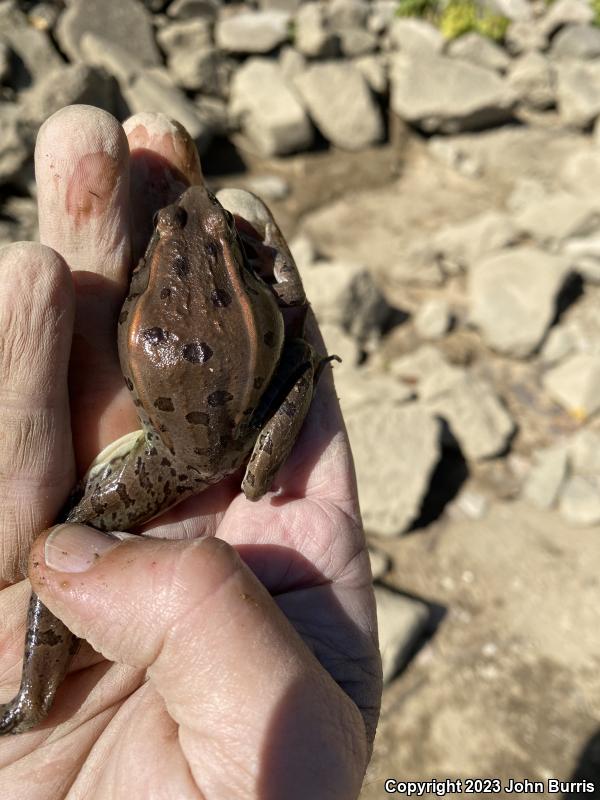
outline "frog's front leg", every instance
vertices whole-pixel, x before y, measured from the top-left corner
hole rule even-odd
[[[323,365],[331,360],[318,355],[308,343],[301,339],[292,339],[284,347],[278,371],[264,397],[253,423],[261,427],[250,457],[242,484],[242,489],[248,500],[257,500],[267,492],[275,475],[288,456],[299,433],[311,403],[315,386]]]

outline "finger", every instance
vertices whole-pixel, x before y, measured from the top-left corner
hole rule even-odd
[[[193,140],[181,124],[161,113],[140,113],[129,118],[123,126],[129,142],[131,171],[132,232],[135,262],[142,255],[152,231],[152,218],[156,211],[175,201],[188,186],[201,183],[203,179],[198,152]]]
[[[77,313],[72,355],[71,386],[73,397],[73,437],[77,444],[77,460],[79,471],[86,467],[100,449],[119,436],[137,426],[137,420],[123,384],[116,353],[116,333],[117,317],[128,283],[130,260],[129,220],[128,145],[121,126],[109,113],[87,106],[69,106],[54,114],[41,128],[37,139],[35,156],[41,241],[51,246],[63,256],[73,272],[77,295]]]
[[[108,658],[147,669],[149,676],[179,728],[179,741],[197,785],[209,796],[280,796],[297,797],[317,796],[335,775],[340,782],[339,793],[330,796],[349,797],[358,794],[366,760],[364,727],[358,710],[315,660],[266,591],[229,546],[215,538],[187,542],[165,542],[138,538],[122,541],[82,526],[61,526],[35,542],[30,561],[30,579],[42,599],[75,632]],[[227,759],[228,769],[223,771],[223,758]],[[272,794],[264,790],[268,781]]]
[[[67,372],[73,325],[74,301],[72,282],[68,269],[62,258],[47,246],[30,243],[19,243],[0,249],[0,498],[0,574],[6,581],[13,581],[25,573],[27,553],[33,538],[53,521],[74,479],[67,385]]]

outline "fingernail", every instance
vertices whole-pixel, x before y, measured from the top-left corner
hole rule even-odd
[[[86,526],[75,524],[59,525],[52,529],[45,542],[45,559],[47,566],[54,570],[71,573],[79,573],[87,571],[97,562],[100,557],[120,544],[123,539],[135,536],[127,533],[105,533]]]

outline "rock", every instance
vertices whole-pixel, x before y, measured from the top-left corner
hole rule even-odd
[[[600,284],[600,236],[568,239],[563,245],[560,252],[569,259],[572,265],[573,270],[579,274],[587,283]]]
[[[575,525],[593,525],[600,522],[600,489],[596,481],[592,479],[575,475],[568,479],[561,494],[559,508],[561,516],[569,523]]]
[[[359,150],[380,140],[383,135],[383,123],[380,112],[371,95],[366,81],[359,70],[350,64],[329,62],[314,65],[295,78],[294,84],[306,105],[313,120],[324,136],[335,145],[348,150]]]
[[[306,234],[300,234],[293,239],[289,243],[290,250],[298,267],[304,275],[304,270],[314,265],[315,261],[317,260],[318,254],[313,241]]]
[[[595,430],[582,429],[573,436],[568,446],[568,453],[572,469],[577,474],[589,477],[600,477],[600,433]]]
[[[290,46],[283,46],[280,51],[279,58],[279,63],[282,75],[286,80],[291,82],[295,76],[304,71],[306,67],[306,58],[299,52]]]
[[[349,362],[343,361],[342,365],[336,364],[334,370],[335,384],[342,410],[345,417],[357,410],[367,410],[376,406],[380,406],[383,400],[387,404],[398,406],[414,398],[414,393],[410,387],[402,383],[385,373],[379,372],[372,368],[357,367]],[[341,329],[325,324],[325,332],[334,328]],[[331,352],[336,353],[335,348]]]
[[[512,21],[530,21],[532,17],[532,5],[526,0],[485,0],[481,4],[482,8],[490,13],[502,16]]]
[[[198,115],[203,122],[207,130],[211,132],[214,137],[219,136],[223,137],[228,136],[231,132],[227,105],[222,98],[207,96],[197,95],[193,102]]]
[[[94,33],[87,33],[82,36],[79,47],[84,62],[92,66],[102,68],[115,77],[121,86],[127,86],[136,75],[143,71],[144,67],[135,56],[123,48]]]
[[[452,518],[465,518],[475,520],[483,519],[488,512],[490,503],[487,497],[479,492],[468,488],[460,492],[459,496],[451,503],[446,508],[448,515]]]
[[[537,450],[534,454],[534,463],[523,488],[523,497],[539,509],[550,509],[555,503],[567,475],[568,460],[566,448],[558,446]]]
[[[422,286],[440,286],[444,280],[444,275],[440,266],[438,257],[430,242],[417,241],[410,243],[402,253],[397,256],[397,260],[386,269],[386,277],[393,283]]]
[[[479,327],[487,343],[496,350],[517,357],[527,357],[540,345],[555,314],[556,299],[569,271],[568,264],[564,259],[529,246],[523,246],[487,256],[473,266],[469,274],[470,321]]]
[[[355,461],[363,519],[367,530],[383,536],[395,536],[406,530],[419,515],[422,503],[428,489],[431,476],[440,458],[441,423],[425,410],[415,405],[399,406],[384,402],[379,402],[376,414],[371,403],[346,412],[346,421]]]
[[[52,2],[37,2],[31,8],[28,13],[28,21],[33,28],[39,31],[49,31],[53,30],[62,10],[59,6]]]
[[[377,94],[385,94],[388,87],[387,65],[383,56],[378,54],[374,55],[367,55],[354,59],[353,64],[361,73],[365,79],[371,91]]]
[[[540,242],[557,242],[573,236],[583,236],[598,229],[600,221],[600,201],[586,200],[568,192],[561,191],[547,196],[543,199],[523,209],[514,216],[514,221],[521,230],[525,231]]]
[[[9,81],[11,73],[11,63],[12,57],[10,48],[6,42],[0,39],[0,84],[7,84]]]
[[[277,10],[292,13],[297,11],[303,0],[259,0],[258,6],[264,10]]]
[[[513,62],[509,69],[507,77],[509,86],[513,89],[520,103],[530,108],[538,110],[544,110],[551,107],[555,104],[556,94],[555,84],[556,80],[554,69],[546,57],[537,51],[533,51],[525,54]]]
[[[564,185],[576,194],[587,195],[594,199],[598,197],[598,188],[600,184],[600,149],[582,149],[574,152],[566,158],[559,174]]]
[[[563,325],[559,325],[551,328],[542,348],[541,357],[543,363],[549,365],[557,363],[575,351],[576,347],[576,339],[571,329]]]
[[[355,28],[351,28],[340,31],[338,34],[341,52],[346,57],[351,58],[367,54],[373,52],[377,46],[377,37],[372,33],[365,29]]]
[[[33,142],[30,134],[22,119],[22,114],[20,104],[5,102],[0,105],[0,140],[2,144],[0,148],[0,184],[8,182],[15,178],[33,153]]]
[[[396,17],[391,23],[388,30],[388,39],[391,47],[399,49],[404,52],[413,52],[418,54],[424,51],[430,51],[440,54],[444,46],[444,39],[438,28],[422,19],[407,17]]]
[[[361,352],[356,340],[349,335],[338,326],[329,323],[325,323],[319,326],[320,331],[326,346],[327,353],[337,355],[342,359],[341,363],[334,364],[334,377],[337,385],[339,376],[341,371],[349,371],[355,378],[358,372],[364,372],[364,370],[357,370]],[[407,398],[402,397],[402,401]]]
[[[517,21],[510,25],[507,30],[505,38],[505,45],[509,53],[513,55],[518,55],[533,51],[542,51],[546,49],[548,44],[548,36],[541,28],[539,22],[535,21]]]
[[[430,345],[423,345],[410,354],[394,359],[389,365],[389,372],[413,392],[421,400],[433,399],[450,391],[454,385],[462,381],[465,371],[449,364],[437,348]]]
[[[389,570],[391,562],[389,555],[382,550],[369,545],[368,550],[370,561],[373,581],[381,580]]]
[[[543,380],[544,386],[551,396],[576,419],[583,420],[595,413],[600,407],[600,356],[586,353],[576,353],[546,373]]]
[[[288,196],[290,191],[289,183],[282,177],[277,175],[252,175],[246,181],[246,188],[253,193],[266,200],[281,200]]]
[[[548,194],[543,184],[538,180],[528,177],[522,177],[516,179],[514,183],[514,188],[507,199],[506,204],[508,211],[515,213],[519,212],[527,207],[545,199]]]
[[[337,55],[339,47],[338,37],[330,29],[325,14],[325,6],[319,2],[308,2],[302,4],[295,16],[294,43],[297,50],[305,56],[313,58],[325,58]]]
[[[219,19],[215,27],[215,39],[217,46],[226,51],[238,53],[268,53],[284,42],[288,40],[291,15],[286,11],[246,11]]]
[[[518,241],[520,232],[508,214],[494,210],[490,210],[462,223],[451,224],[441,228],[433,238],[433,247],[445,272],[453,275],[467,268],[485,255],[509,246]]]
[[[132,114],[155,111],[163,113],[182,124],[196,143],[201,152],[206,148],[214,132],[208,127],[207,119],[202,117],[196,107],[174,84],[165,70],[154,68],[142,70],[132,77],[129,83],[121,85],[121,91]]]
[[[586,25],[592,22],[594,17],[594,12],[589,3],[584,0],[557,0],[551,4],[548,11],[539,23],[541,31],[548,37],[552,36],[558,29],[568,25]]]
[[[204,19],[175,22],[162,29],[157,35],[157,40],[167,56],[167,65],[173,79],[181,86],[187,89],[215,96],[225,97],[234,68],[234,62],[212,45],[212,40],[210,23]]]
[[[11,56],[11,86],[18,91],[33,85],[39,79],[44,77],[50,71],[64,65],[64,62],[56,50],[47,34],[30,26],[26,16],[10,3],[1,3],[0,8],[0,38],[10,49],[16,57]]]
[[[440,338],[447,333],[452,323],[452,315],[448,303],[444,298],[432,299],[424,303],[419,309],[414,318],[415,328],[420,337],[427,339],[435,339]]]
[[[340,262],[325,262],[303,272],[302,277],[307,295],[311,300],[313,310],[319,322],[326,322],[337,325],[349,333],[361,343],[377,340],[391,313],[391,309],[368,270],[363,265]]]
[[[369,9],[368,3],[363,0],[330,0],[327,6],[327,15],[330,28],[334,33],[339,33],[345,30],[352,29],[359,29],[364,27]]]
[[[379,635],[379,643],[381,652],[384,684],[388,684],[405,665],[416,648],[419,639],[423,636],[429,617],[428,607],[420,601],[407,597],[378,585],[375,589]]]
[[[493,124],[498,124],[511,118],[516,99],[514,95],[494,72],[464,61],[437,55],[429,52],[423,52],[418,55],[411,53],[393,55],[391,62],[391,109],[405,120],[420,127],[427,132],[440,131],[452,133],[464,130],[473,130]]]
[[[56,29],[56,38],[62,50],[74,61],[81,60],[82,56],[80,45],[81,38],[87,33],[95,33],[130,53],[134,42],[135,59],[145,66],[161,66],[161,58],[155,43],[151,16],[137,0],[106,0],[100,4],[92,0],[72,0],[59,19]]]
[[[504,49],[489,39],[475,32],[470,32],[451,41],[447,48],[448,55],[454,58],[460,58],[487,69],[504,73],[512,61]]]
[[[40,125],[50,116],[64,106],[75,104],[85,104],[98,107],[115,114],[118,108],[118,88],[115,80],[105,72],[82,63],[77,63],[64,66],[54,70],[36,82],[35,86],[23,93],[23,118],[32,125],[32,141]]]
[[[583,129],[590,125],[600,114],[600,62],[591,62],[564,61],[557,63],[557,99],[559,112],[561,119],[565,124]]]
[[[378,35],[383,34],[391,25],[396,18],[397,4],[396,0],[372,0],[370,7],[370,13],[367,22],[367,26],[370,31]]]
[[[235,72],[230,89],[230,114],[239,118],[243,132],[260,153],[265,156],[281,155],[305,149],[311,145],[313,137],[313,130],[307,114],[297,97],[284,78],[277,63],[266,59],[250,58]]]
[[[455,141],[449,140],[442,136],[432,136],[428,142],[428,147],[431,154],[442,163],[467,178],[478,178],[483,172],[483,167],[482,160],[476,155],[472,153],[472,148],[462,146]]]
[[[492,387],[487,381],[465,374],[461,379],[456,381],[444,392],[427,401],[427,408],[447,421],[450,428],[466,457],[472,460],[487,459],[498,455],[504,451],[515,429],[515,425],[510,415],[501,403]]]
[[[552,41],[551,54],[553,58],[593,59],[600,56],[600,29],[591,25],[568,25],[560,30]]]
[[[167,12],[168,17],[180,20],[184,20],[191,19],[195,20],[204,18],[214,22],[220,7],[220,0],[175,0],[168,5]]]

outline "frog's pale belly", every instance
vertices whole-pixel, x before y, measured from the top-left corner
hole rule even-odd
[[[270,247],[273,231],[285,254],[275,259],[274,284],[270,287],[255,272],[244,251],[232,217],[202,185],[187,189],[176,204],[159,211],[154,235],[145,256],[134,272],[119,322],[119,352],[123,373],[144,429],[110,460],[94,467],[64,521],[85,523],[104,531],[131,529],[235,471],[249,461],[241,488],[250,500],[263,496],[291,448],[310,404],[320,359],[302,338],[287,338],[279,305],[306,305],[299,275],[279,231],[262,202],[244,192],[244,205],[257,208],[257,219],[267,219],[267,226],[257,232]],[[77,644],[76,638],[33,594],[30,602],[22,681],[18,696],[0,709],[0,733],[18,733],[30,728],[46,716]],[[246,234],[246,245],[250,250],[262,242]]]

